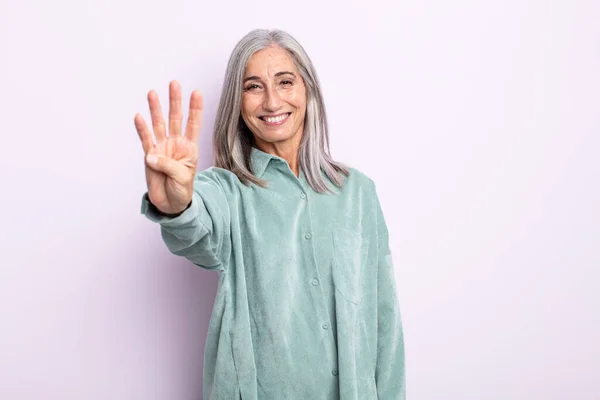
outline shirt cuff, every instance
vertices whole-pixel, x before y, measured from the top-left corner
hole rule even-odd
[[[162,214],[150,200],[147,192],[142,196],[141,209],[141,214],[143,214],[150,220],[163,226],[172,227],[188,223],[196,218],[198,215],[199,206],[202,200],[198,194],[194,192],[193,195],[191,205],[183,213],[176,217],[169,217]]]

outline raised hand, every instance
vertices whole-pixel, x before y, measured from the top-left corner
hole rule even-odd
[[[181,135],[182,114],[181,107],[181,87],[177,81],[171,81],[169,89],[169,115],[168,136],[162,114],[161,107],[157,93],[152,89],[148,94],[148,99],[154,133],[156,140],[155,145],[151,132],[140,114],[135,114],[134,123],[141,141],[145,155],[145,171],[150,201],[164,214],[179,214],[187,208],[192,200],[194,180],[198,158],[198,137],[202,119],[203,105],[203,97],[199,90],[193,90],[190,99],[190,105],[185,135]]]

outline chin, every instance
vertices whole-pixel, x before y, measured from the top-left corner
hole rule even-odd
[[[284,140],[288,140],[294,136],[293,133],[289,132],[276,132],[271,131],[267,132],[260,132],[259,137],[263,140],[269,142],[275,142]]]

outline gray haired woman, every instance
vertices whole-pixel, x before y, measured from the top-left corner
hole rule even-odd
[[[403,333],[386,224],[373,180],[360,171],[331,159],[326,114],[317,74],[305,50],[292,36],[280,30],[254,30],[243,37],[233,50],[228,64],[213,133],[214,166],[197,173],[198,150],[197,146],[204,104],[200,91],[192,91],[188,120],[182,136],[181,88],[175,80],[170,84],[168,135],[157,94],[150,90],[148,97],[155,140],[139,113],[133,119],[144,149],[147,191],[143,196],[141,213],[160,225],[163,240],[171,253],[187,258],[196,265],[219,273],[219,283],[207,337],[204,358],[204,399],[280,400],[285,399],[405,399],[405,362]]]

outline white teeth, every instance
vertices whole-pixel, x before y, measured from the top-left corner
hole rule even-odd
[[[285,114],[277,117],[264,117],[265,121],[269,123],[275,123],[280,122],[285,119],[288,115],[289,114]]]

